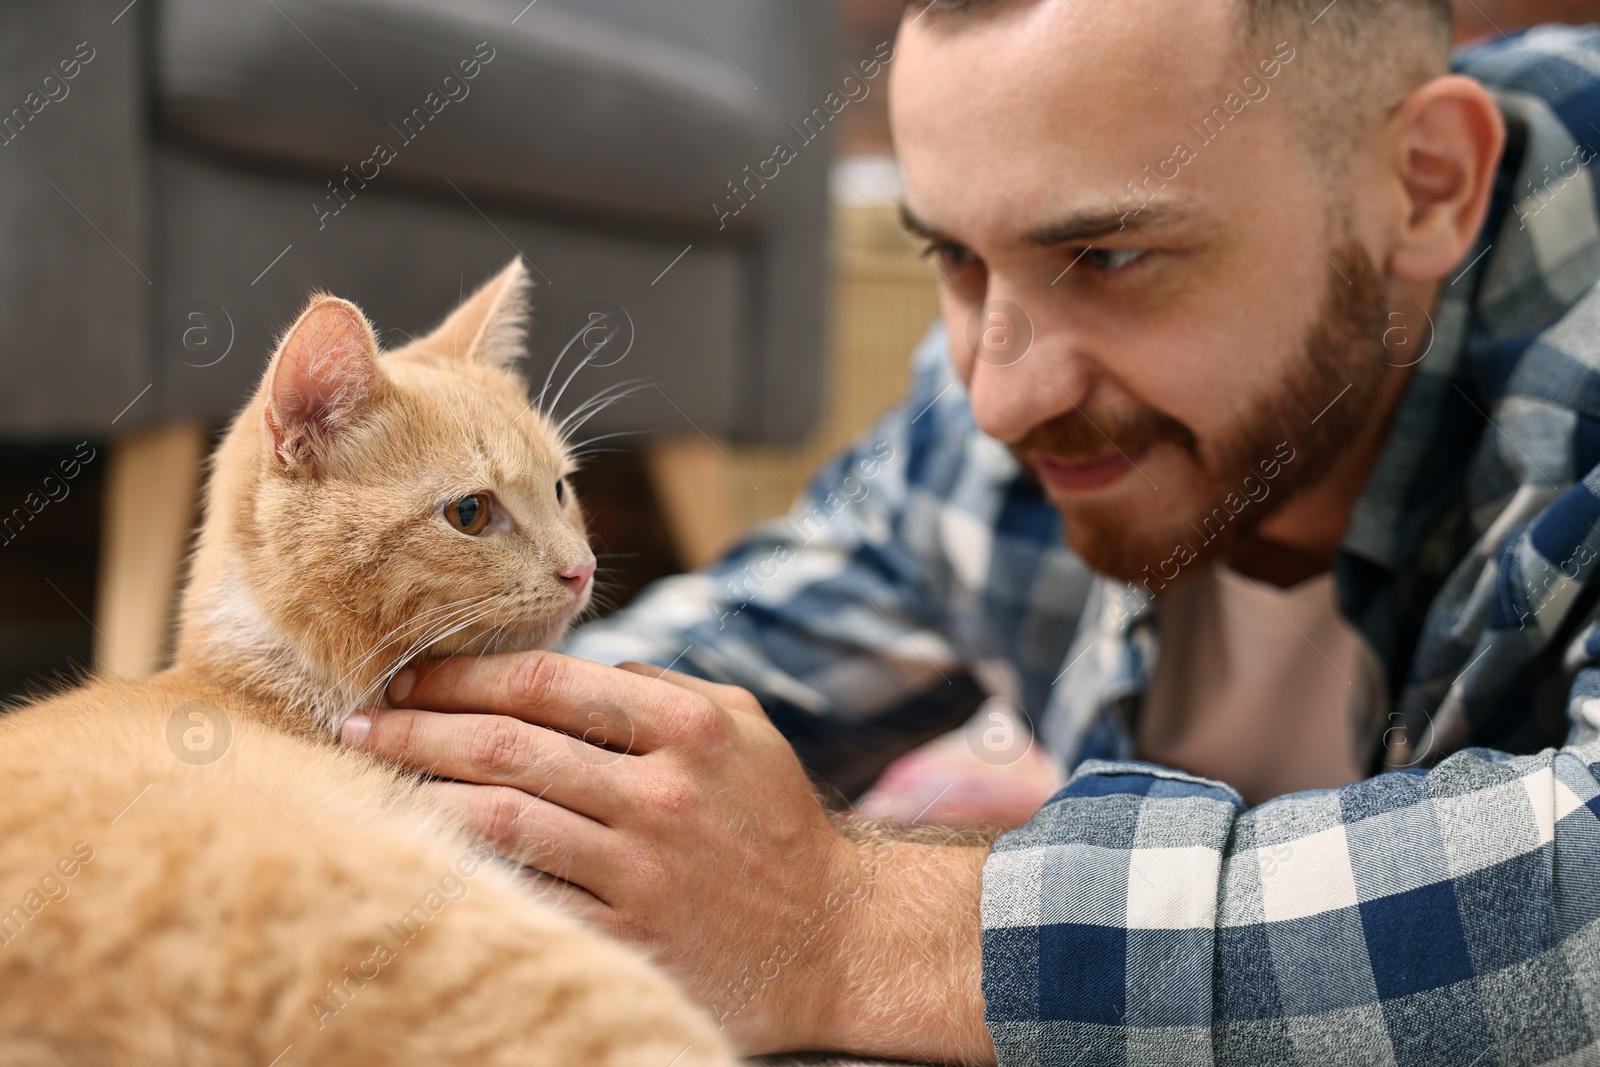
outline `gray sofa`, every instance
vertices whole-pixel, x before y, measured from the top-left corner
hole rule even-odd
[[[646,377],[661,386],[605,413],[594,431],[646,428],[778,441],[803,434],[817,413],[824,334],[827,136],[803,143],[789,123],[810,114],[829,92],[835,56],[831,4],[800,0],[138,0],[12,0],[0,6],[0,438],[112,437],[131,428],[176,419],[221,423],[254,385],[273,337],[314,287],[353,297],[394,337],[424,328],[518,250],[539,278],[533,368],[541,370],[596,307],[632,324],[633,345],[621,363],[583,375],[576,396],[623,377]],[[750,176],[781,139],[798,151],[770,182]]]

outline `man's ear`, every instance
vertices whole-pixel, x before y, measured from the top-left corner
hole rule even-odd
[[[370,324],[354,303],[318,293],[286,334],[267,371],[265,417],[277,462],[286,469],[322,474],[337,440],[374,407],[386,383],[377,364],[377,343]]]
[[[437,328],[417,345],[431,352],[452,358],[473,360],[504,370],[524,355],[531,283],[527,270],[519,256],[470,296]]]
[[[1429,80],[1400,104],[1390,121],[1394,139],[1396,177],[1407,218],[1402,218],[1388,262],[1389,271],[1402,280],[1430,284],[1446,276],[1473,248],[1486,216],[1506,136],[1505,124],[1497,103],[1480,82],[1462,75],[1446,75]]]

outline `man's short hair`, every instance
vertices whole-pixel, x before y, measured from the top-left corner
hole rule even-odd
[[[1254,42],[1293,25],[1308,27],[1322,24],[1346,36],[1357,36],[1363,29],[1397,16],[1430,24],[1447,44],[1453,32],[1454,16],[1451,0],[1275,0],[1231,0],[1236,10],[1241,37]],[[925,13],[932,19],[952,21],[1011,5],[1016,0],[906,0],[906,6],[919,16]]]
[[[1236,65],[1252,68],[1283,40],[1296,48],[1299,79],[1286,89],[1298,114],[1296,118],[1318,158],[1340,167],[1350,146],[1385,118],[1392,107],[1423,82],[1448,72],[1454,17],[1450,0],[1272,0],[1224,0],[1234,7],[1237,29]],[[926,18],[955,31],[961,24],[1031,0],[906,0],[909,17]]]

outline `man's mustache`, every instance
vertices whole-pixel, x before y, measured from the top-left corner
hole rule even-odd
[[[1011,448],[1015,454],[1043,453],[1068,462],[1088,461],[1103,457],[1113,450],[1129,453],[1164,443],[1173,444],[1196,455],[1196,440],[1192,432],[1180,422],[1152,408],[1144,408],[1132,411],[1100,411],[1091,415],[1079,407],[1035,427]]]

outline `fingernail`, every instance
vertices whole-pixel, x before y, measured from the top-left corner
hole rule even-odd
[[[389,698],[392,704],[398,704],[406,699],[410,694],[416,681],[417,673],[414,668],[407,667],[398,672],[389,684],[388,691]]]
[[[370,732],[372,721],[370,714],[365,712],[357,712],[349,717],[343,727],[341,734],[342,743],[351,746],[359,746],[364,742]]]

